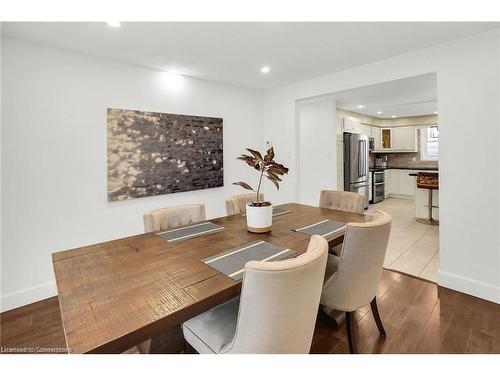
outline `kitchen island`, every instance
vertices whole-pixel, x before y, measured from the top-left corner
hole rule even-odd
[[[425,219],[428,217],[428,211],[429,191],[428,189],[424,189],[416,187],[416,179],[417,173],[411,173],[410,175],[414,177],[415,181],[415,214],[416,218]],[[432,205],[437,207],[432,207],[432,216],[434,220],[439,220],[439,190],[432,190]],[[433,173],[439,174],[439,170],[432,170]]]

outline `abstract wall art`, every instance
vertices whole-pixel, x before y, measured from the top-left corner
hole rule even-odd
[[[108,189],[108,200],[112,201],[218,187],[223,186],[223,118],[207,117],[117,109],[108,109],[107,117]]]

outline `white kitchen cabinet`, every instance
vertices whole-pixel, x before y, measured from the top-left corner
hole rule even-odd
[[[369,137],[371,137],[371,126],[363,124],[361,124],[359,125],[360,133]]]
[[[390,194],[393,195],[399,195],[400,187],[400,171],[395,169],[391,169],[390,179],[390,183],[391,187]]]
[[[381,146],[381,132],[379,127],[372,126],[372,136],[374,139],[374,146],[375,150],[380,150]]]
[[[417,152],[417,140],[416,131],[415,127],[393,127],[391,136],[392,144],[391,151],[398,151]]]
[[[385,183],[384,188],[384,198],[385,198],[389,197],[392,188],[391,183],[391,170],[385,170],[384,173],[384,179]]]
[[[361,122],[358,120],[354,118],[348,117],[343,117],[343,130],[346,132],[357,133],[361,133]]]
[[[388,192],[390,196],[405,197],[415,197],[415,177],[410,175],[411,173],[415,173],[415,170],[397,169],[390,169],[390,188],[389,192]],[[386,181],[386,187],[387,185],[387,179]]]
[[[382,128],[380,129],[381,137],[381,145],[380,149],[384,151],[392,150],[392,128]]]
[[[415,127],[407,126],[402,127],[398,127],[384,128],[372,127],[372,136],[374,139],[374,143],[375,151],[382,152],[417,152],[417,135]]]
[[[380,151],[384,152],[391,151],[392,141],[392,128],[384,128],[372,127],[372,136],[374,139],[374,143],[375,151]]]
[[[407,196],[414,197],[415,195],[415,177],[408,174],[413,173],[416,171],[406,170],[400,170],[399,173],[399,194],[403,196]]]
[[[357,133],[361,133],[361,127],[362,125],[360,121],[354,118],[351,118],[351,125],[352,131]]]

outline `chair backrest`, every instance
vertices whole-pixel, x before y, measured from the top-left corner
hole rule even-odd
[[[337,269],[324,283],[321,300],[321,304],[340,311],[353,311],[363,306],[368,305],[375,296],[382,269],[387,247],[390,232],[392,217],[383,211],[377,211],[371,222],[363,223],[348,223]]]
[[[233,196],[225,200],[226,210],[226,214],[227,216],[246,213],[246,203],[252,201],[256,200],[256,196],[255,192],[250,194],[244,194]],[[261,193],[259,193],[259,201],[263,201],[265,196]]]
[[[143,217],[144,221],[145,232],[149,232],[163,230],[206,220],[205,204],[192,204],[190,205],[183,205],[164,208],[150,211],[145,213]]]
[[[322,236],[312,236],[307,252],[296,258],[273,262],[251,261],[246,264],[239,309],[236,331],[232,342],[223,348],[222,353],[309,353],[315,325],[328,253],[328,243]]]
[[[320,196],[319,208],[325,208],[362,214],[364,210],[365,202],[365,196],[354,192],[341,191],[329,190],[322,190]]]

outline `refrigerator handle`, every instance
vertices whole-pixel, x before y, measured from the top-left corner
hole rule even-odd
[[[366,153],[365,146],[366,148],[366,143],[363,139],[363,176],[366,177],[366,163],[365,159],[366,157]]]
[[[366,177],[366,159],[365,161],[366,155],[366,148],[365,150],[366,145],[366,141],[364,140],[360,141],[362,142],[362,163],[360,163],[362,167],[362,174],[360,174],[364,177]]]
[[[362,147],[363,141],[359,139],[358,144],[359,149],[358,154],[358,177],[362,177],[363,176],[362,167],[363,167],[362,160]]]
[[[364,171],[366,177],[368,174],[368,144],[366,140],[364,142],[365,145],[364,150],[365,155],[364,156]]]

